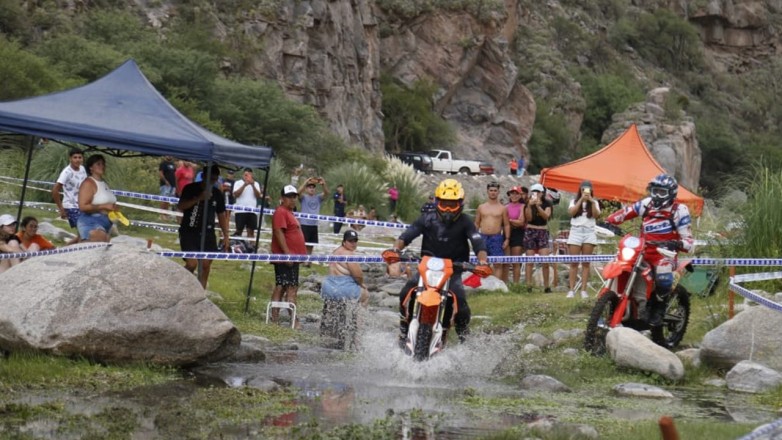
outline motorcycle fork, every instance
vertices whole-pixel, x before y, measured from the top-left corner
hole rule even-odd
[[[622,322],[630,318],[632,313],[632,308],[629,304],[632,297],[634,285],[637,277],[641,269],[641,266],[643,259],[638,257],[624,285],[624,287],[621,293],[622,296],[611,321],[611,327],[616,327]],[[619,281],[617,278],[617,288]]]

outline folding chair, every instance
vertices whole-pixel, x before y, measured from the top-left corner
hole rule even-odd
[[[291,310],[291,327],[295,329],[296,317],[296,306],[294,303],[282,301],[271,301],[267,304],[266,313],[266,323],[269,323],[271,309],[284,309]]]
[[[569,235],[570,229],[564,229],[559,231],[556,237],[553,241],[552,246],[552,255],[558,256],[559,255],[568,255],[569,253],[567,242]],[[552,286],[557,288],[558,284],[558,263],[554,263],[550,266],[553,268],[553,275]]]

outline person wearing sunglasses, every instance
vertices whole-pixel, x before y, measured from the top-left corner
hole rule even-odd
[[[675,178],[666,174],[660,174],[652,179],[647,186],[649,196],[638,201],[609,215],[606,221],[611,224],[616,225],[638,217],[642,218],[641,234],[647,242],[659,243],[654,245],[648,244],[644,252],[644,259],[653,267],[655,275],[655,291],[647,305],[642,307],[645,297],[639,299],[639,311],[647,316],[655,343],[662,334],[661,329],[666,299],[672,291],[674,278],[673,272],[676,265],[676,259],[667,257],[656,251],[657,246],[664,246],[670,250],[689,252],[693,249],[694,241],[691,228],[691,219],[688,206],[676,202],[678,184]]]
[[[491,274],[491,268],[488,267],[486,246],[471,217],[463,212],[465,193],[461,183],[454,179],[446,179],[439,184],[435,191],[435,209],[421,214],[396,240],[393,250],[398,253],[419,236],[423,236],[421,247],[421,255],[429,255],[440,258],[446,258],[456,262],[468,262],[470,258],[470,244],[484,273]],[[456,299],[458,310],[454,320],[456,333],[462,343],[469,332],[470,312],[461,278],[461,271],[455,271],[451,279],[450,288]],[[403,304],[406,294],[419,282],[417,272],[408,281],[399,294],[400,308],[400,341],[404,342],[408,331],[407,312]],[[451,303],[445,308],[445,316],[451,316]]]

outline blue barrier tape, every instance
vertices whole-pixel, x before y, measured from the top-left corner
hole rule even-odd
[[[5,253],[0,253],[0,260],[14,259],[19,258],[24,259],[34,257],[68,253],[91,249],[102,248],[111,246],[111,243],[94,243],[92,244],[79,244],[71,246],[49,250],[33,252]]]
[[[753,440],[761,438],[767,435],[772,433],[782,426],[782,418],[775,421],[758,427],[750,433],[736,440]]]

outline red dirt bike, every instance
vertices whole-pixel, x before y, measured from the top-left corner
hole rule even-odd
[[[408,312],[409,323],[407,336],[403,349],[406,354],[412,356],[415,361],[425,361],[445,349],[447,329],[442,325],[446,322],[452,323],[458,311],[458,307],[455,298],[449,290],[451,277],[454,273],[454,268],[472,272],[479,276],[484,277],[491,275],[491,269],[487,266],[478,266],[464,262],[455,262],[449,259],[439,258],[425,255],[418,263],[419,280],[417,285],[410,290],[404,298],[403,305]],[[387,250],[383,256],[386,262],[391,263],[402,261],[416,261],[414,257],[399,258],[395,259]],[[450,300],[453,311],[450,316],[445,316],[446,306]]]
[[[606,352],[606,335],[612,327],[625,326],[641,331],[652,329],[652,339],[657,343],[668,348],[675,348],[681,341],[687,328],[690,314],[690,294],[678,282],[684,270],[692,271],[692,265],[687,261],[680,262],[674,272],[674,285],[673,290],[666,300],[662,327],[651,329],[646,319],[639,316],[637,303],[632,292],[645,293],[648,309],[655,286],[653,269],[643,258],[645,246],[656,246],[657,251],[666,256],[672,258],[676,256],[676,252],[664,248],[666,242],[654,242],[628,234],[620,240],[616,257],[603,268],[603,277],[605,281],[588,321],[585,335],[584,348],[591,353],[600,355]]]

